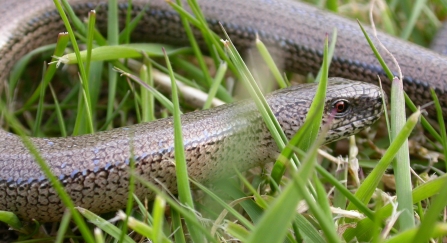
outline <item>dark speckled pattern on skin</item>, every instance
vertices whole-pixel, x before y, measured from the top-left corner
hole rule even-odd
[[[331,67],[331,75],[372,82],[376,82],[378,73],[386,81],[377,63],[359,30],[356,23],[316,9],[307,5],[287,0],[246,0],[210,1],[199,1],[212,29],[218,31],[217,20],[221,21],[240,50],[251,47],[256,32],[271,48],[272,52],[283,59],[286,69],[301,72],[317,72],[321,63],[321,50],[326,33],[332,33],[334,27],[338,28],[337,47]],[[77,205],[88,208],[98,213],[114,210],[125,206],[127,186],[127,164],[130,154],[130,143],[134,146],[139,172],[148,178],[157,178],[175,193],[176,188],[172,155],[172,125],[169,118],[152,123],[117,129],[107,132],[76,137],[47,139],[32,139],[36,144]],[[235,162],[243,170],[255,165],[251,163],[270,161],[276,153],[276,149],[260,119],[250,104],[242,103],[185,115],[183,121],[189,171],[192,177],[202,182],[227,174],[231,167],[226,161]],[[9,210],[26,219],[34,218],[43,221],[54,221],[60,219],[63,209],[58,198],[16,136],[0,132],[0,210]],[[5,81],[13,64],[22,56],[40,45],[55,42],[57,33],[65,30],[50,0],[1,0],[0,5],[0,84],[7,85]],[[379,36],[397,57],[403,68],[407,92],[420,104],[427,102],[427,87],[434,87],[440,95],[445,91],[443,76],[447,69],[445,58],[414,45],[380,34]],[[163,0],[134,0],[135,14],[148,2],[150,7],[134,34],[133,39],[155,41],[179,45],[187,45],[179,18]],[[287,97],[293,100],[312,94],[308,86],[305,91],[288,90],[279,92],[270,98],[273,108],[277,113],[288,134],[293,133],[301,124],[306,106],[310,99],[301,100],[287,108],[294,108],[297,113],[293,115],[281,103],[290,101],[276,97]],[[352,116],[343,117],[339,122],[348,122],[344,128],[336,128],[330,132],[333,139],[353,133],[374,121],[381,105],[374,103],[355,111]],[[79,16],[86,16],[88,11],[94,7],[97,11],[99,26],[104,26],[105,10],[104,0],[70,0]],[[372,100],[366,98],[366,102],[377,102],[377,87],[355,83],[330,91],[329,95],[354,95],[354,91],[367,93],[371,90]],[[147,193],[138,185],[136,193],[143,196]],[[442,107],[447,107],[446,97],[441,96]],[[368,118],[362,115],[372,111],[375,115]],[[249,149],[240,152],[241,142]],[[121,16],[127,7],[122,3]],[[354,98],[350,97],[355,105],[359,105]],[[241,159],[242,154],[247,160]]]
[[[148,123],[115,129],[90,135],[62,138],[32,138],[33,142],[46,160],[55,175],[59,177],[75,204],[97,213],[102,213],[122,208],[126,205],[128,182],[128,164],[131,157],[131,146],[136,163],[136,173],[154,183],[160,182],[173,193],[177,191],[174,162],[172,118],[167,118]],[[201,183],[233,174],[233,164],[242,171],[260,164],[273,161],[278,153],[277,148],[253,103],[248,100],[208,110],[188,113],[182,116],[182,125],[189,176]],[[19,137],[2,131],[0,139],[0,210],[10,210],[25,219],[36,219],[40,221],[56,221],[60,219],[64,209],[59,199],[43,175],[36,163],[23,145]],[[351,135],[372,124],[379,118],[382,111],[382,100],[378,87],[372,84],[333,79],[329,87],[325,109],[325,115],[330,114],[335,101],[342,99],[351,103],[350,108],[344,116],[335,118],[326,139],[327,142]],[[316,84],[309,84],[280,90],[267,96],[267,100],[286,134],[291,137],[302,124],[315,92]],[[136,195],[152,198],[154,196],[138,184],[135,191]]]

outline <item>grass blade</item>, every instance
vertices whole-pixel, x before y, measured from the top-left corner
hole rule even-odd
[[[175,160],[175,165],[177,181],[178,192],[180,201],[187,206],[190,210],[194,210],[194,205],[191,193],[188,177],[184,148],[182,131],[180,115],[179,100],[177,90],[177,86],[171,65],[167,54],[165,54],[165,58],[168,69],[170,72],[171,83],[172,89],[172,99],[174,106],[174,111],[173,115],[174,121],[174,138]],[[188,228],[192,238],[196,242],[203,242],[204,238],[189,220],[186,220],[186,224]]]
[[[398,206],[398,210],[402,212],[399,218],[400,229],[405,230],[415,226],[412,200],[411,195],[412,188],[410,167],[410,163],[408,143],[408,138],[404,139],[403,143],[396,155],[392,164],[395,174],[396,190]],[[391,98],[391,139],[392,141],[397,138],[398,134],[405,124],[406,120],[404,94],[402,81],[397,78],[394,78],[392,83]]]
[[[389,164],[391,163],[400,147],[403,145],[406,140],[417,123],[420,115],[420,111],[412,114],[408,119],[406,123],[402,129],[398,134],[376,166],[373,170],[363,182],[358,189],[355,195],[363,204],[367,204],[371,198]],[[357,208],[351,202],[348,206],[348,210],[352,210]]]

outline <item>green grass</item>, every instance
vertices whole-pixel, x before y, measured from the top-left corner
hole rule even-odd
[[[130,187],[128,207],[118,214],[118,221],[108,222],[106,216],[98,216],[86,210],[75,208],[42,159],[37,160],[56,186],[57,191],[69,209],[60,224],[56,235],[34,234],[35,228],[28,226],[9,213],[0,212],[0,220],[4,220],[20,234],[20,240],[34,238],[37,242],[45,239],[61,242],[71,239],[82,242],[138,242],[137,233],[155,242],[219,242],[236,239],[246,242],[327,242],[355,241],[425,242],[431,238],[440,240],[447,235],[447,225],[441,220],[447,200],[447,176],[418,159],[410,158],[407,151],[398,149],[404,144],[417,123],[420,114],[417,110],[406,122],[403,118],[402,91],[395,90],[400,101],[391,101],[391,138],[378,136],[370,141],[386,151],[379,153],[366,143],[358,142],[359,152],[351,145],[353,156],[361,160],[362,170],[360,185],[353,184],[352,176],[338,176],[348,172],[347,166],[338,171],[327,159],[317,159],[317,150],[322,141],[315,135],[321,120],[321,105],[314,103],[307,122],[291,141],[287,141],[255,81],[254,77],[231,44],[225,45],[208,29],[198,8],[193,6],[194,16],[182,12],[180,4],[170,3],[182,13],[182,20],[191,43],[191,48],[165,47],[166,57],[158,44],[128,44],[129,34],[134,28],[137,20],[127,19],[125,30],[120,33],[115,18],[110,18],[107,39],[94,30],[95,13],[89,14],[88,29],[79,21],[75,21],[77,39],[87,43],[87,51],[80,51],[76,44],[68,46],[75,51],[65,57],[70,62],[79,64],[80,76],[73,78],[62,72],[55,73],[55,65],[49,66],[41,84],[35,88],[18,91],[24,106],[4,115],[10,127],[19,135],[52,136],[89,133],[127,125],[130,120],[138,123],[173,114],[176,134],[176,169],[180,198],[174,199],[137,175],[130,177],[158,194],[156,199],[147,206],[143,199],[134,197]],[[275,141],[283,152],[271,170],[264,167],[262,173],[240,173],[224,182],[216,182],[212,188],[188,179],[182,147],[180,119],[181,110],[210,108],[214,97],[230,103],[233,95],[220,84],[229,71],[242,82],[255,102]],[[401,1],[389,1],[387,6],[376,16],[377,26],[395,35],[426,45],[433,36],[434,30],[440,24],[432,16],[446,16],[445,6],[434,6],[424,0],[411,7]],[[180,99],[174,80],[179,80],[188,85],[206,92],[210,95],[199,107],[193,107]],[[152,87],[156,69],[162,71],[172,81],[172,101]],[[444,121],[439,116],[439,132],[422,119],[423,126],[434,139],[425,145],[428,149],[436,142],[446,148],[447,142]],[[204,33],[207,43],[215,48],[210,57],[204,57],[192,35],[188,23],[194,24]],[[260,41],[258,47],[280,87],[287,87],[290,76],[283,77]],[[332,10],[364,17],[368,14],[359,7],[354,11],[352,1],[337,5],[335,1],[327,1],[327,7]],[[319,95],[324,95],[331,47],[326,46],[324,63],[318,78],[320,82]],[[416,171],[422,178],[428,178],[426,172],[438,171],[438,177],[422,183],[409,176],[410,164],[421,168]],[[396,190],[387,189],[381,181],[391,165],[394,169]],[[138,58],[142,65],[132,68],[115,60],[119,58]],[[397,208],[383,200],[383,192],[399,195]],[[66,45],[68,37],[61,36],[55,53],[58,57]],[[300,213],[296,209],[299,201],[306,202],[309,208]],[[333,204],[349,211],[338,214],[330,212]],[[23,62],[11,79],[16,80],[27,64]],[[29,114],[36,115],[31,123],[20,124]],[[201,189],[201,193],[191,192],[188,181]],[[39,158],[38,154],[25,136],[24,141],[33,153]],[[357,218],[343,217],[353,210],[361,216]],[[106,42],[116,44],[120,41],[126,45],[106,46]],[[447,156],[447,152],[439,147],[435,151]],[[198,66],[189,64],[191,54]],[[399,215],[395,224],[387,220]],[[75,32],[71,31],[70,40],[74,43]],[[111,16],[118,10],[112,7]],[[8,96],[16,96],[11,89]],[[63,118],[63,114],[77,114]],[[371,133],[381,130],[376,126]],[[102,47],[93,48],[93,42]],[[397,155],[404,159],[393,160]],[[2,102],[2,111],[7,108]],[[133,212],[132,205],[139,209]],[[442,170],[447,162],[439,166]],[[68,11],[71,19],[76,18]],[[349,184],[342,180],[347,177]],[[356,141],[365,140],[364,136]]]

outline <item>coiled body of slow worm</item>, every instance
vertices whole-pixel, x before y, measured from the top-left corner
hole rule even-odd
[[[236,46],[241,50],[251,47],[256,33],[270,47],[272,52],[283,60],[286,69],[304,73],[317,71],[321,64],[323,40],[336,26],[338,33],[336,49],[330,70],[330,75],[375,83],[379,74],[385,82],[385,87],[389,87],[389,83],[355,22],[319,10],[304,4],[286,0],[276,1],[249,0],[245,1],[199,1],[212,29],[219,32],[218,21],[223,24]],[[130,154],[130,143],[133,147],[138,171],[147,178],[156,178],[167,186],[172,192],[176,190],[173,162],[172,138],[173,134],[171,120],[167,119],[151,123],[116,129],[108,132],[76,137],[49,139],[32,139],[55,173],[61,180],[76,204],[99,213],[121,208],[126,202],[127,179],[126,168]],[[236,162],[239,169],[244,170],[260,162],[272,161],[278,151],[252,103],[243,102],[206,111],[183,115],[183,125],[189,170],[192,177],[202,182],[227,173],[232,169],[231,162]],[[33,218],[43,221],[54,221],[61,217],[63,208],[57,196],[17,137],[1,131],[0,140],[0,210],[10,210],[27,219]],[[65,30],[59,16],[52,5],[52,1],[5,0],[0,3],[0,81],[6,79],[13,64],[23,55],[38,46],[55,41],[57,33]],[[400,64],[404,75],[404,87],[411,98],[419,104],[430,102],[429,87],[434,88],[438,94],[443,107],[447,109],[446,87],[443,78],[447,72],[447,58],[412,44],[379,33],[378,37],[396,57]],[[349,114],[339,118],[334,123],[328,141],[349,135],[370,124],[378,118],[382,104],[377,87],[367,84],[337,80],[329,87],[327,104],[328,110],[334,100],[345,99],[351,103]],[[142,39],[178,45],[188,45],[178,15],[162,0],[141,1],[135,0],[133,11],[136,15],[147,5],[147,11],[132,37],[135,41]],[[267,98],[286,132],[290,135],[298,129],[304,117],[315,88],[311,85],[277,92]],[[103,27],[106,14],[105,1],[93,0],[71,0],[71,4],[79,15],[85,15],[91,9],[96,9],[98,14],[98,25]],[[136,194],[143,195],[148,193],[138,186]],[[247,147],[240,151],[240,143]],[[126,10],[125,2],[119,6]],[[119,15],[125,16],[124,9]]]

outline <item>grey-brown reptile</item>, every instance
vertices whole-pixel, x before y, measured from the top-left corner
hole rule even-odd
[[[337,44],[329,75],[376,83],[378,74],[385,82],[385,87],[389,87],[389,83],[355,22],[301,3],[286,0],[210,1],[199,1],[211,28],[219,33],[218,20],[222,23],[237,47],[242,50],[252,46],[256,34],[283,60],[286,69],[301,73],[316,72],[321,65],[323,40],[335,27],[338,31]],[[55,174],[61,179],[76,205],[88,208],[99,213],[124,207],[127,195],[127,166],[130,156],[129,143],[134,146],[138,172],[149,178],[156,178],[165,183],[170,190],[176,191],[173,163],[171,119],[166,119],[151,123],[116,129],[106,132],[76,137],[33,140]],[[277,153],[276,147],[252,104],[247,101],[206,111],[187,114],[182,117],[189,171],[191,176],[201,182],[205,182],[216,176],[229,173],[231,162],[237,161],[239,169],[243,170],[262,162],[271,161]],[[17,136],[2,131],[0,137],[0,209],[14,212],[24,219],[34,218],[41,221],[54,221],[61,217],[64,207]],[[5,0],[0,3],[0,80],[5,81],[12,66],[21,56],[40,45],[53,42],[58,32],[65,31],[59,16],[50,1]],[[418,105],[431,101],[428,87],[434,88],[440,97],[442,107],[447,108],[446,86],[443,78],[447,72],[447,58],[415,45],[380,33],[379,38],[396,57],[403,71],[405,90]],[[350,103],[348,112],[331,126],[333,136],[328,136],[327,141],[346,136],[374,122],[381,113],[380,95],[376,86],[363,83],[341,81],[337,79],[328,89],[327,113],[336,101],[343,100]],[[141,1],[135,0],[133,12],[138,13],[146,3],[149,7],[133,38],[179,45],[188,45],[178,15],[162,0]],[[314,86],[302,86],[298,92],[295,88],[279,91],[269,96],[269,102],[286,132],[289,136],[299,128],[313,94]],[[82,16],[92,9],[97,9],[99,26],[104,24],[105,2],[96,0],[72,0],[75,11]],[[240,155],[239,145],[242,141],[252,153]],[[146,191],[139,187],[136,194],[147,195]],[[123,2],[122,9],[127,8]]]

